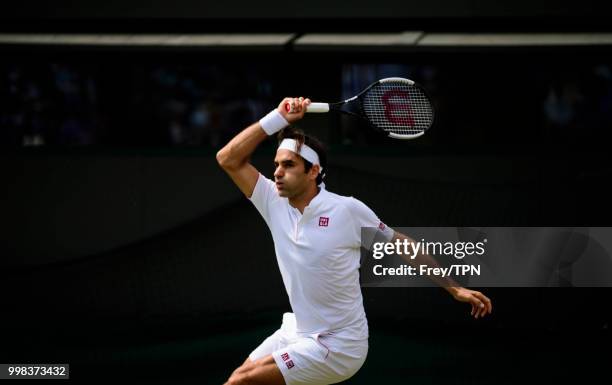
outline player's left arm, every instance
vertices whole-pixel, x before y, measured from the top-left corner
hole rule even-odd
[[[449,277],[442,277],[434,275],[429,277],[446,290],[457,300],[461,302],[471,303],[471,315],[477,318],[481,317],[492,312],[492,303],[490,299],[480,292],[462,287],[454,280]],[[407,255],[401,255],[407,262],[414,266],[425,265],[433,268],[440,267],[438,263],[430,255],[420,252],[413,259]],[[395,230],[392,242],[399,240],[402,242],[406,240],[411,243],[415,242],[413,239]]]

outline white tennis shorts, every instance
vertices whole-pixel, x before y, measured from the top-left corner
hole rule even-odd
[[[323,333],[301,336],[296,335],[296,321],[293,313],[284,313],[281,328],[270,336],[249,355],[252,362],[271,354],[280,370],[287,385],[296,385],[301,384],[320,385],[337,383],[352,377],[362,366],[366,358],[368,350],[368,339],[356,341],[340,338],[331,333]]]

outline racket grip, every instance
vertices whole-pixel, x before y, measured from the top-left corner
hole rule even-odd
[[[307,106],[307,108],[305,112],[310,113],[325,113],[329,111],[329,104],[327,103],[311,103],[311,104]],[[292,112],[292,108],[290,103],[286,103],[285,108],[286,112],[290,113]]]
[[[329,104],[327,103],[311,103],[311,104],[307,106],[306,112],[309,113],[325,113],[329,112]]]

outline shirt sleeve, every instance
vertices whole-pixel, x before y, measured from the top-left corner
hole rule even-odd
[[[248,198],[254,205],[267,223],[270,224],[270,207],[272,203],[279,198],[276,187],[273,181],[267,178],[260,173],[253,192],[250,198]]]
[[[351,210],[351,214],[353,221],[354,229],[353,227],[355,247],[359,247],[362,246],[369,249],[375,240],[380,240],[387,242],[393,238],[394,234],[394,230],[382,222],[378,217],[370,208],[360,201],[352,197],[350,198]]]

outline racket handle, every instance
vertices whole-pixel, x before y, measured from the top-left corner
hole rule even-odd
[[[329,104],[327,103],[311,103],[311,104],[307,106],[306,112],[309,113],[325,113],[329,112]],[[288,113],[292,112],[291,110],[291,106],[290,102],[285,104],[285,109]]]
[[[329,112],[329,104],[327,103],[311,103],[311,104],[307,106],[306,112],[309,113],[325,113]]]

